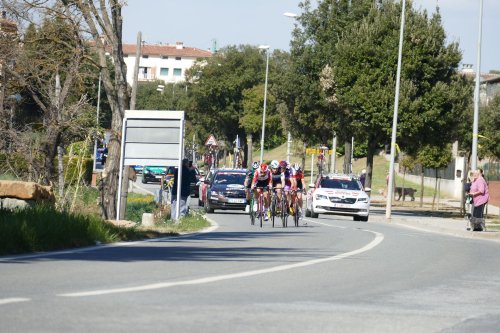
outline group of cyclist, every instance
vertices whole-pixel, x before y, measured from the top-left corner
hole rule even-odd
[[[258,202],[260,195],[263,195],[265,212],[264,216],[264,220],[268,220],[270,216],[270,210],[271,192],[275,190],[279,201],[284,194],[288,203],[288,207],[292,207],[292,199],[291,190],[295,191],[298,201],[299,206],[302,207],[302,193],[306,188],[303,170],[300,164],[296,163],[292,166],[289,162],[273,160],[269,165],[265,163],[253,162],[252,166],[248,169],[245,181],[247,200],[249,204],[251,192],[254,194],[254,202]],[[301,218],[302,212],[300,208],[298,213]],[[246,211],[249,211],[249,205],[247,204]]]

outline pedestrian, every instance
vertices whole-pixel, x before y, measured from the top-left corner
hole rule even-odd
[[[187,200],[190,194],[190,187],[194,177],[192,172],[189,167],[189,163],[188,159],[182,159],[182,171],[180,200],[179,214],[178,218],[186,215],[188,211]],[[174,181],[172,190],[171,218],[176,218],[177,199],[178,177],[178,169],[176,169],[174,173]]]
[[[481,168],[474,171],[471,185],[469,194],[473,197],[473,208],[471,220],[473,226],[475,224],[480,224],[483,230],[485,230],[484,212],[484,208],[487,203],[489,199],[489,191],[487,183],[483,177]]]
[[[366,174],[366,169],[363,169],[361,172],[359,179],[363,187],[363,189],[365,188]]]

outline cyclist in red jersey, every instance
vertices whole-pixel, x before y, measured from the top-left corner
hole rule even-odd
[[[300,164],[296,163],[295,163],[292,169],[292,189],[295,189],[298,201],[298,203],[300,211],[299,212],[299,216],[302,217],[302,204],[303,206],[302,192],[306,189],[306,185],[303,171]]]
[[[254,191],[254,197],[256,202],[258,202],[260,196],[260,192],[256,188],[262,188],[262,194],[264,197],[264,203],[265,211],[264,220],[268,221],[269,209],[269,203],[270,201],[269,190],[272,186],[272,179],[270,171],[266,163],[262,163],[259,168],[255,173],[252,182],[252,188]]]

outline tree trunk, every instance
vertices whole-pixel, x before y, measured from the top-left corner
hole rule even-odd
[[[435,185],[433,198],[432,203],[432,210],[434,210],[435,203],[436,199],[437,188],[438,184],[438,169],[435,169]]]
[[[343,173],[347,173],[346,174],[351,172],[351,151],[352,147],[351,142],[346,141],[345,144],[344,162],[343,165]]]
[[[372,183],[373,167],[373,163],[374,157],[377,147],[376,142],[373,138],[369,138],[368,142],[367,151],[366,169],[365,188],[367,187],[371,188]]]

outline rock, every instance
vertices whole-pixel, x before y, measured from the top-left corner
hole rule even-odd
[[[154,215],[151,213],[143,213],[142,218],[142,222],[140,223],[144,226],[154,226]]]
[[[0,209],[6,209],[11,210],[20,209],[31,208],[35,206],[35,201],[31,200],[23,200],[12,198],[4,198],[0,199]]]
[[[39,201],[54,203],[55,201],[55,197],[51,186],[44,186],[34,182],[12,181],[0,180],[0,198],[14,198],[24,200],[32,200],[37,202],[41,202]]]

